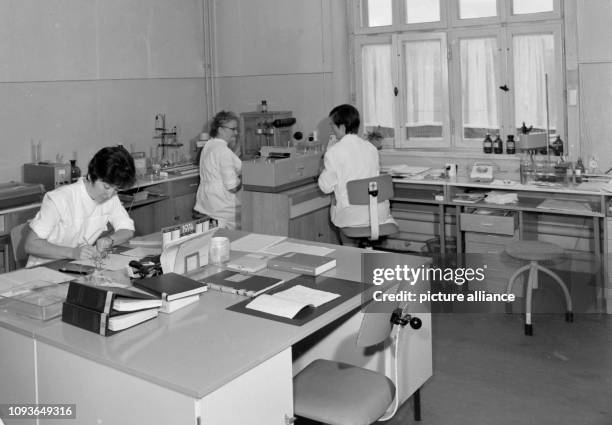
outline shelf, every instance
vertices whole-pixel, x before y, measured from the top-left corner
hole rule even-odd
[[[171,197],[165,195],[163,196],[150,196],[146,199],[141,201],[135,202],[122,202],[122,205],[129,211],[130,209],[156,203],[170,198]]]

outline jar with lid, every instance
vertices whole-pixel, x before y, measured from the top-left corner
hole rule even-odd
[[[514,154],[516,153],[515,144],[514,135],[509,135],[507,136],[506,147],[506,153],[509,154]]]
[[[503,152],[503,143],[501,139],[499,134],[498,133],[494,141],[493,142],[493,153],[498,154],[502,154]]]
[[[483,141],[483,149],[484,153],[492,153],[493,149],[493,143],[489,133],[487,133],[485,138]]]

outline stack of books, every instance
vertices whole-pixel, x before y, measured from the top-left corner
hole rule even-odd
[[[270,259],[267,264],[268,268],[278,270],[286,271],[305,275],[316,276],[336,267],[336,259],[331,257],[295,252],[288,252]]]
[[[62,321],[99,334],[103,336],[108,336],[154,318],[158,315],[162,302],[155,297],[146,293],[128,288],[105,286],[98,286],[72,281],[69,286],[66,298],[62,308]]]

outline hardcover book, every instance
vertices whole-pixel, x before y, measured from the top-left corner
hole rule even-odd
[[[296,252],[288,252],[268,260],[268,267],[272,269],[282,270],[307,275],[316,276],[335,267],[336,267],[336,259],[329,257],[309,254]]]
[[[170,301],[201,293],[207,290],[206,284],[175,273],[165,273],[165,274],[148,278],[135,280],[133,285],[150,293],[161,299]]]
[[[66,302],[93,310],[99,312],[109,314],[112,308],[121,311],[133,311],[157,307],[161,306],[161,302],[154,296],[139,290],[121,287],[105,286],[96,286],[71,280],[66,297]]]
[[[123,330],[157,317],[158,313],[158,309],[154,308],[127,313],[121,314],[114,313],[113,315],[101,312],[68,302],[64,302],[62,312],[62,321],[67,323],[98,334],[104,336],[108,336]]]
[[[247,275],[232,271],[226,270],[205,278],[202,280],[212,289],[252,297],[254,297],[284,282],[283,279],[276,278],[258,275]]]

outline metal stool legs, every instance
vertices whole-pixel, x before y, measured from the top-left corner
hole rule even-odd
[[[537,261],[531,261],[530,264],[521,267],[511,276],[505,293],[510,294],[515,281],[523,272],[529,270],[526,293],[525,310],[525,334],[529,336],[533,335],[532,314],[532,304],[533,290],[538,289],[538,271],[542,271],[551,277],[562,288],[566,303],[566,310],[565,319],[569,322],[573,322],[573,310],[571,297],[568,288],[558,275],[549,269],[538,264]]]

